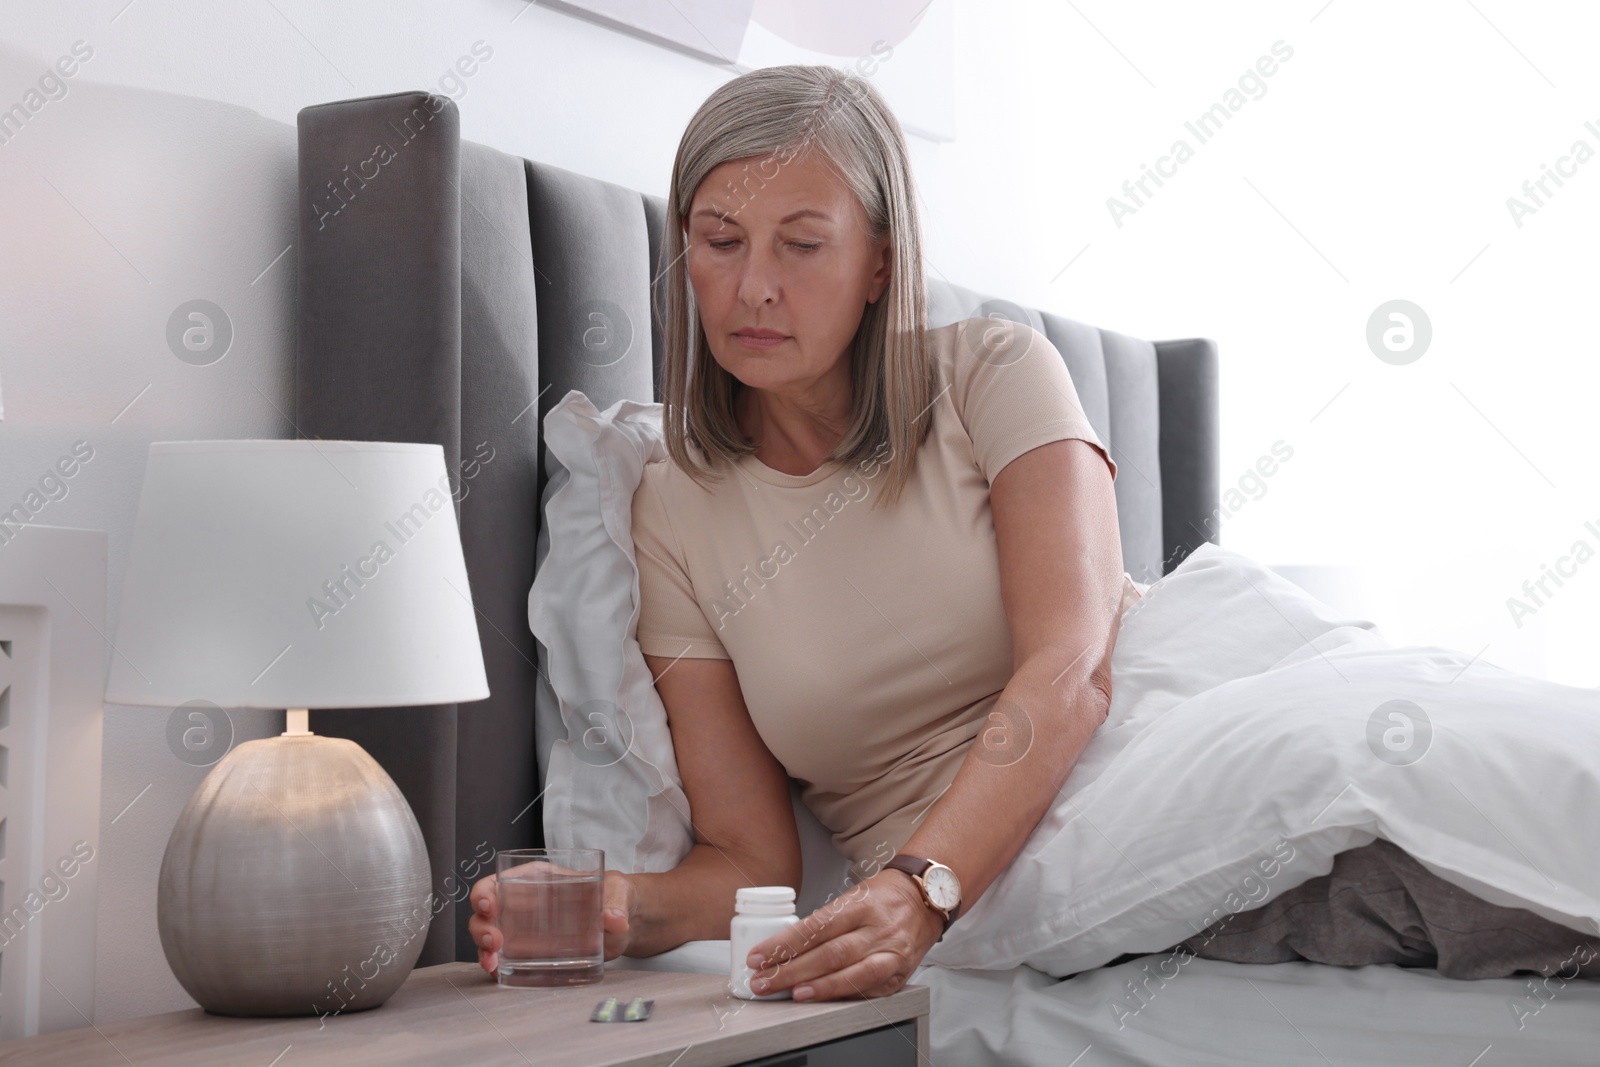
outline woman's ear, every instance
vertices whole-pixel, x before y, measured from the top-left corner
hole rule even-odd
[[[892,248],[887,238],[883,238],[880,254],[880,264],[870,279],[868,294],[868,304],[875,304],[882,295],[892,278],[893,266]]]

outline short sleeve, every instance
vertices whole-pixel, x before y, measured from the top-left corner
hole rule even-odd
[[[731,659],[698,604],[679,542],[673,530],[656,478],[662,473],[658,468],[669,460],[647,463],[632,502],[631,529],[638,571],[640,600],[637,640],[642,652],[652,656]]]
[[[952,399],[972,441],[976,463],[990,483],[1011,460],[1036,447],[1055,440],[1075,438],[1088,442],[1101,453],[1114,480],[1117,466],[1087,418],[1062,355],[1046,337],[1030,326],[984,318],[961,321],[954,332],[949,364],[952,375]]]

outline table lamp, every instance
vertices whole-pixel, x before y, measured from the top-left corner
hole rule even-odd
[[[161,944],[178,982],[205,1010],[222,1015],[312,1015],[377,1007],[405,980],[422,949],[429,910],[430,868],[419,824],[393,780],[359,744],[309,732],[307,709],[432,705],[483,700],[489,693],[443,451],[437,444],[309,440],[152,442],[137,511],[105,693],[107,703],[174,708],[200,701],[226,707],[286,708],[284,733],[239,744],[216,762],[182,809],[160,868],[157,916]]]

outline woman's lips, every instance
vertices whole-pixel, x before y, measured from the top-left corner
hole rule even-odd
[[[736,339],[747,347],[765,349],[774,347],[790,339],[787,337],[773,337],[753,336],[745,334],[735,334]]]

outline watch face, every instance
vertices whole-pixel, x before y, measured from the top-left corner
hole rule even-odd
[[[924,872],[923,879],[929,897],[935,905],[947,911],[955,907],[960,901],[960,885],[955,873],[949,868],[935,863]]]

